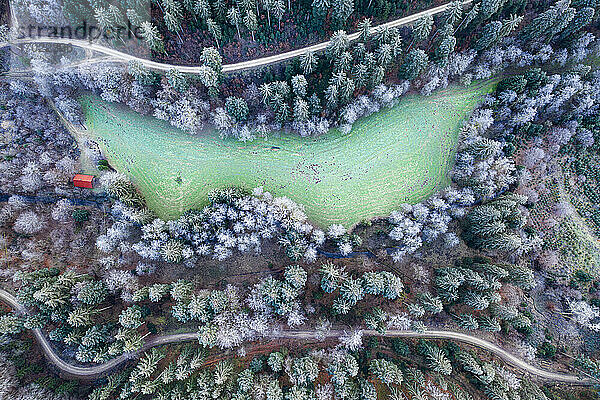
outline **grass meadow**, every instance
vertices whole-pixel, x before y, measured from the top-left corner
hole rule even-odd
[[[243,143],[233,139],[220,139],[218,132],[208,130],[193,136],[178,130],[166,122],[138,114],[121,105],[106,102],[95,96],[85,96],[81,98],[89,134],[100,146],[113,167],[130,176],[147,199],[148,205],[161,218],[174,219],[187,209],[198,208],[206,204],[208,191],[227,185],[238,185],[250,188],[260,186],[277,196],[286,196],[303,205],[309,218],[320,227],[339,222],[348,228],[363,220],[385,215],[405,202],[417,203],[447,184],[461,123],[475,107],[482,95],[491,90],[493,83],[468,87],[450,87],[427,97],[416,95],[405,96],[397,105],[359,120],[349,134],[344,135],[335,129],[317,138],[303,138],[293,135],[282,134]]]

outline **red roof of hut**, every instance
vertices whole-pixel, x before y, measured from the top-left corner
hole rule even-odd
[[[82,188],[89,188],[89,189],[93,188],[93,182],[94,176],[92,175],[76,174],[73,179],[73,182],[74,186]]]

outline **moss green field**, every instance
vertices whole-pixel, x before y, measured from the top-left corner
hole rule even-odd
[[[130,177],[147,199],[149,207],[162,218],[174,219],[187,209],[203,207],[210,190],[227,185],[237,185],[249,188],[261,186],[277,196],[286,196],[303,205],[310,220],[320,226],[339,223],[349,227],[365,219],[386,215],[404,202],[417,203],[449,183],[448,172],[452,163],[461,123],[477,104],[481,96],[492,89],[493,83],[487,82],[466,88],[450,87],[427,97],[415,95],[406,96],[397,105],[359,120],[348,135],[335,130],[317,138],[304,138],[284,134],[243,143],[233,139],[221,139],[216,131],[206,131],[192,137],[162,121],[135,113],[124,106],[106,102],[95,96],[85,96],[81,99],[89,135],[99,144],[112,166]]]

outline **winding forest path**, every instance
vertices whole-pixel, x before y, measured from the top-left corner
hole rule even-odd
[[[589,379],[574,375],[543,370],[513,355],[494,344],[486,340],[460,332],[440,330],[433,330],[421,332],[406,330],[388,330],[384,335],[372,330],[364,330],[362,335],[392,338],[413,338],[453,340],[477,347],[490,352],[507,363],[542,380],[579,385],[590,385],[594,383]],[[143,347],[135,353],[122,355],[104,363],[87,367],[72,365],[60,358],[56,353],[41,329],[32,329],[32,333],[42,349],[45,356],[56,368],[74,377],[86,379],[94,379],[112,370],[128,360],[137,358],[142,353],[155,346],[198,340],[196,332],[165,335],[155,337],[147,341]],[[315,331],[293,330],[295,331],[279,331],[266,338],[275,339],[308,340],[315,340]],[[24,314],[28,311],[13,295],[4,290],[0,289],[0,300],[7,304],[20,314]],[[346,333],[341,330],[331,330],[326,333],[325,338],[334,339],[339,338]]]
[[[182,72],[190,74],[199,74],[202,70],[202,66],[182,66],[171,64],[157,62],[134,56],[128,54],[108,47],[85,40],[64,38],[41,38],[22,38],[0,43],[0,47],[32,43],[51,43],[75,46],[107,55],[124,62],[135,61],[140,62],[148,68],[161,71],[167,71],[175,68]],[[326,49],[331,41],[326,41],[320,43],[283,53],[237,63],[223,65],[222,72],[229,73],[260,67],[293,59],[309,52],[320,52]],[[375,33],[386,28],[392,28],[411,24],[423,17],[436,15],[442,13],[448,9],[452,3],[449,3],[426,10],[382,24],[373,27],[371,31]],[[358,39],[360,35],[360,31],[347,35],[351,41]],[[473,0],[466,0],[462,2],[465,7]]]

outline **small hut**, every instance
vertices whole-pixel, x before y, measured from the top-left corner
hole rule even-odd
[[[73,183],[76,187],[92,189],[93,187],[93,182],[94,176],[92,175],[76,174],[73,179]]]

